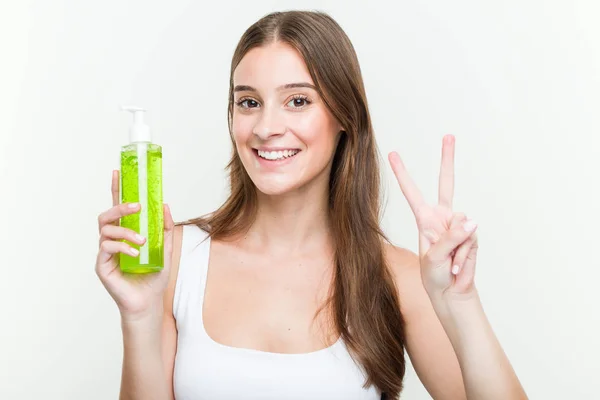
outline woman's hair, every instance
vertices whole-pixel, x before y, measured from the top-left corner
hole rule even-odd
[[[344,129],[334,156],[329,183],[329,208],[335,259],[335,272],[327,301],[317,313],[327,308],[334,327],[346,344],[354,360],[363,367],[367,377],[364,387],[374,385],[389,398],[396,398],[401,391],[405,370],[404,347],[404,323],[393,278],[388,268],[384,252],[384,242],[388,241],[379,225],[381,215],[379,161],[359,63],[352,44],[340,26],[326,13],[305,11],[272,12],[250,26],[242,36],[235,50],[231,65],[228,116],[229,129],[233,147],[233,154],[227,166],[230,177],[230,195],[221,207],[211,214],[184,222],[196,225],[208,232],[212,238],[227,238],[247,230],[255,220],[257,205],[256,188],[242,164],[233,139],[232,126],[234,100],[233,72],[247,52],[254,48],[277,42],[285,43],[295,49],[303,58],[319,94],[330,111]]]

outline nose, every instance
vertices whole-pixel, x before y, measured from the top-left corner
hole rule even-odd
[[[257,136],[262,140],[267,140],[273,136],[283,135],[286,130],[286,126],[284,122],[283,117],[277,108],[264,106],[253,130],[253,134]]]

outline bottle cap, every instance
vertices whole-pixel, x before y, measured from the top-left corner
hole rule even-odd
[[[149,128],[144,122],[144,114],[146,110],[142,108],[138,107],[130,106],[123,106],[120,108],[124,111],[132,112],[133,116],[133,122],[130,128],[129,133],[129,138],[131,143],[140,142],[151,142],[151,136]]]

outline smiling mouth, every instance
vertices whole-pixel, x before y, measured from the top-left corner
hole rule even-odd
[[[288,159],[293,157],[301,151],[297,149],[282,150],[278,151],[265,151],[253,149],[254,153],[260,158],[264,160],[271,161],[279,161]]]

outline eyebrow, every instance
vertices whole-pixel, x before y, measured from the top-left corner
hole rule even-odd
[[[308,88],[312,89],[316,91],[316,87],[314,85],[307,82],[299,82],[297,83],[291,83],[283,85],[278,87],[277,90],[282,90],[294,88]],[[257,91],[254,87],[246,85],[236,85],[234,89],[234,92],[244,91],[257,92]]]

